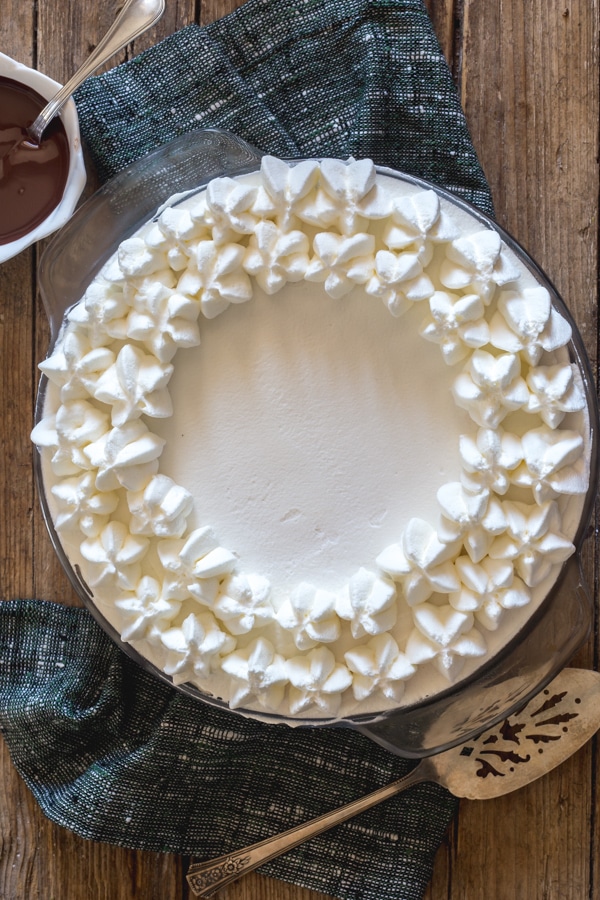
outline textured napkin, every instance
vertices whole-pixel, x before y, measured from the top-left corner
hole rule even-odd
[[[491,214],[493,210],[488,187],[472,145],[457,93],[422,0],[249,0],[239,10],[204,28],[192,24],[136,58],[105,75],[89,79],[76,94],[82,132],[101,178],[105,179],[155,147],[179,135],[199,128],[218,127],[231,131],[263,151],[283,157],[324,156],[366,158],[428,179],[449,189]]]
[[[171,851],[205,859],[263,838],[359,796],[409,771],[413,764],[384,751],[364,737],[346,729],[309,730],[265,725],[208,707],[153,679],[111,643],[86,611],[34,600],[0,602],[0,723],[15,764],[49,818],[87,838],[153,851]],[[452,80],[421,0],[249,0],[240,10],[207,27],[189,26],[122,66],[86,82],[77,94],[82,133],[101,179],[105,179],[151,149],[188,130],[219,126],[235,133],[263,151],[283,156],[371,157],[375,162],[429,178],[492,213],[489,191],[471,143]],[[265,872],[346,900],[419,900],[430,878],[434,856],[457,803],[443,788],[425,783],[262,867]]]

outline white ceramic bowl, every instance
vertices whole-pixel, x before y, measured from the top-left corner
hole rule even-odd
[[[74,101],[70,99],[63,108],[60,114],[69,142],[70,159],[68,175],[62,198],[52,212],[36,227],[19,239],[0,245],[0,263],[15,256],[27,247],[62,227],[72,215],[86,182],[86,175],[81,145],[78,117]],[[50,99],[60,89],[61,85],[47,76],[18,62],[0,52],[0,76],[14,80],[38,92],[43,98]]]

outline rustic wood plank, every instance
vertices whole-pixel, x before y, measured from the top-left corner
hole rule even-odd
[[[32,412],[32,356],[30,316],[35,292],[34,252],[29,250],[0,267],[0,349],[2,365],[0,379],[0,394],[3,398],[3,427],[2,456],[0,460],[0,497],[5,515],[5,522],[12,521],[16,525],[0,529],[1,589],[8,597],[31,593],[33,568],[31,520],[34,503],[30,448],[20,422]],[[0,48],[10,48],[13,57],[27,66],[35,63],[34,38],[36,24],[33,5],[7,0],[0,18]]]
[[[128,48],[128,57],[139,53],[171,34],[190,24],[196,20],[196,0],[168,0],[163,16],[155,26],[135,41],[133,45]]]
[[[498,900],[557,898],[591,898],[589,875],[589,830],[591,810],[590,786],[592,748],[591,744],[552,774],[525,788],[516,795],[509,795],[488,802],[464,801],[459,815],[451,897],[492,897]],[[478,858],[474,858],[472,849],[477,844]]]
[[[465,0],[460,77],[462,100],[477,150],[491,185],[498,219],[530,252],[556,284],[580,326],[591,359],[595,366],[597,333],[596,284],[598,262],[597,229],[598,168],[597,163],[598,86],[594,61],[597,55],[598,11],[596,4],[513,3]],[[592,813],[595,748],[592,743],[556,771],[521,792],[484,804],[462,802],[456,830],[451,897],[526,898],[591,897],[590,858],[594,844]],[[584,551],[584,566],[589,583],[594,586],[595,546],[590,541]],[[594,649],[592,640],[576,655],[578,665],[593,665]],[[479,858],[469,850],[478,845]]]
[[[0,493],[5,525],[0,531],[0,559],[2,563],[1,583],[3,590],[13,596],[28,595],[32,589],[33,562],[31,520],[34,505],[31,450],[23,420],[32,421],[33,405],[32,373],[34,366],[31,336],[31,310],[33,306],[33,255],[30,250],[0,267],[0,295],[2,306],[0,321],[0,351],[2,355],[2,368],[0,378],[0,395],[3,399],[3,424],[6,430],[0,461]]]
[[[107,32],[115,17],[118,7],[116,0],[96,5],[92,12],[84,3],[70,4],[59,4],[42,1],[38,4],[37,23],[37,68],[63,84],[73,74],[89,55],[103,35]]]
[[[291,885],[276,879],[272,879],[255,872],[248,875],[239,881],[223,889],[219,896],[219,900],[329,900],[328,895]]]
[[[465,4],[462,87],[462,100],[475,143],[495,199],[497,217],[547,271],[589,337],[588,350],[595,359],[595,318],[588,318],[594,302],[596,262],[597,186],[597,126],[598,92],[595,71],[598,10],[595,4],[573,4],[570,12],[565,4],[549,5],[542,0],[526,5],[468,0]]]
[[[425,4],[433,24],[440,46],[451,69],[454,70],[455,43],[456,37],[456,24],[458,13],[457,8],[457,0],[425,0]]]
[[[0,350],[1,356],[0,395],[3,399],[2,414],[2,455],[0,459],[0,498],[5,515],[4,526],[0,531],[0,587],[4,596],[28,595],[32,592],[33,570],[32,511],[35,505],[31,464],[31,450],[22,423],[27,416],[31,422],[33,387],[33,352],[30,321],[35,295],[35,251],[28,251],[0,266]],[[10,48],[10,55],[25,65],[35,65],[34,39],[36,23],[33,5],[12,0],[6,0],[0,20],[0,48]]]
[[[3,399],[0,436],[2,443],[0,462],[0,502],[4,511],[3,525],[0,531],[0,597],[27,596],[32,592],[33,570],[32,512],[34,503],[30,448],[26,446],[24,430],[19,421],[30,414],[33,393],[31,372],[33,366],[30,313],[34,302],[34,253],[30,250],[0,266],[0,395]],[[1,741],[0,749],[0,895],[10,900],[23,896],[18,886],[26,881],[33,864],[34,830],[39,811],[28,807],[29,796],[12,766],[6,745]],[[22,63],[32,65],[35,61],[34,41],[35,21],[33,5],[12,0],[5,0],[0,18],[0,47]]]
[[[243,5],[244,0],[200,0],[200,9],[198,21],[203,25],[208,24],[232,12],[236,9]]]
[[[15,0],[4,0],[2,8],[2,14],[0,18],[0,46],[3,52],[25,65],[31,66],[35,64],[35,46],[36,24],[35,6],[31,3],[20,3]]]

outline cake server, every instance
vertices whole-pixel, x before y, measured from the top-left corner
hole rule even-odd
[[[600,672],[566,668],[541,692],[519,711],[471,741],[422,760],[409,774],[363,797],[265,840],[206,862],[193,863],[188,870],[187,879],[193,894],[198,897],[209,897],[241,876],[309,839],[419,783],[428,781],[441,784],[456,796],[473,800],[494,798],[521,788],[552,770],[582,747],[600,726]]]

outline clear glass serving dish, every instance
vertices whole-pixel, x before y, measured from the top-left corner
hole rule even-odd
[[[237,709],[235,713],[270,722],[316,727],[347,727],[355,729],[394,753],[408,757],[427,756],[460,743],[491,727],[524,704],[557,674],[588,636],[592,619],[592,604],[581,566],[581,553],[596,497],[598,478],[598,406],[590,365],[575,322],[551,283],[529,256],[502,228],[476,209],[446,191],[419,178],[381,169],[385,173],[424,188],[433,188],[444,199],[476,218],[484,228],[494,228],[533,276],[548,289],[556,308],[574,329],[568,352],[580,372],[586,395],[591,434],[590,482],[574,542],[578,551],[567,561],[549,594],[515,637],[471,676],[421,702],[374,714],[365,714],[337,720],[292,720],[280,715]],[[239,174],[259,168],[261,154],[233,135],[217,130],[202,130],[176,139],[123,170],[82,206],[47,248],[41,260],[39,273],[42,296],[51,327],[51,352],[67,310],[83,296],[84,290],[119,244],[152,216],[171,196],[193,190],[217,176]],[[120,648],[156,677],[170,684],[171,679],[127,644],[96,608],[85,582],[69,562],[53,524],[44,487],[39,453],[36,458],[37,483],[43,513],[54,548],[77,594],[95,618]],[[188,684],[178,684],[177,689],[204,702],[229,711],[228,705]],[[41,377],[35,419],[39,421],[43,411],[46,379]]]

